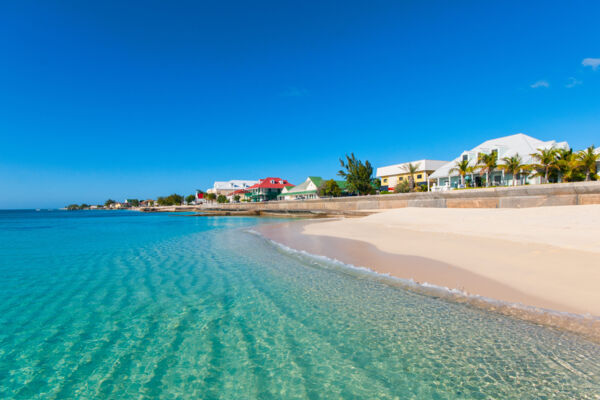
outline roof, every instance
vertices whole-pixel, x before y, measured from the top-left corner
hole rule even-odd
[[[215,181],[213,185],[213,189],[218,190],[235,190],[239,189],[246,188],[253,185],[259,182],[256,180],[231,180],[229,181]]]
[[[325,181],[322,177],[314,176],[309,176],[304,182],[298,185],[291,188],[284,189],[280,195],[284,196],[288,195],[292,195],[307,194],[316,193],[318,189]],[[335,181],[341,189],[345,189],[347,185],[346,181]]]
[[[317,188],[321,186],[323,180],[322,177],[316,176],[309,176],[308,179],[310,179],[317,187]]]
[[[286,180],[276,177],[267,177],[259,180],[259,182],[247,188],[248,190],[260,188],[267,189],[282,189],[285,187],[295,186]]]
[[[231,196],[235,195],[239,195],[249,193],[249,191],[245,189],[238,189],[228,194]]]
[[[427,171],[434,171],[448,163],[448,161],[434,160],[422,159],[424,160],[420,160],[387,166],[377,168],[376,175],[377,177],[381,177],[402,174],[407,173],[406,169],[409,163],[416,164],[418,168],[418,172]]]
[[[304,182],[291,188],[287,188],[282,194],[297,194],[309,192],[312,193],[316,192],[320,185],[321,185],[322,179],[321,177],[313,176],[309,176]]]
[[[348,184],[347,181],[343,180],[336,180],[335,182],[337,183],[340,188],[340,189],[344,190],[346,189]]]
[[[503,164],[502,158],[507,157],[512,157],[518,154],[521,157],[524,164],[530,164],[535,162],[529,154],[536,153],[538,149],[560,148],[569,149],[568,142],[557,142],[553,140],[547,141],[543,141],[521,133],[488,140],[482,143],[471,150],[462,152],[458,157],[437,169],[429,178],[439,178],[458,175],[458,172],[450,172],[455,166],[456,162],[462,159],[463,155],[468,155],[469,165],[476,166],[479,153],[489,154],[494,150],[498,150],[498,164]]]

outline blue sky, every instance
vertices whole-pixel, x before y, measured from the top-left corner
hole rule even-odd
[[[99,203],[110,197],[119,200],[129,197],[150,198],[175,192],[185,194],[211,186],[214,180],[251,179],[276,175],[298,184],[309,175],[334,176],[339,167],[338,158],[350,151],[378,166],[423,158],[449,159],[489,138],[522,132],[541,139],[567,140],[576,149],[600,143],[600,2],[584,1],[439,1],[299,2],[263,1],[246,2],[20,1],[0,4],[0,208],[59,207],[71,202]]]

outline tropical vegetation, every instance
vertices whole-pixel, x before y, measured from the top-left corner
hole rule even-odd
[[[318,195],[321,197],[340,197],[342,194],[342,190],[334,179],[329,179],[331,180],[324,181],[318,189]]]
[[[169,206],[180,205],[182,204],[184,200],[183,196],[182,196],[178,194],[172,194],[166,197],[162,197],[162,196],[157,198],[157,202],[159,206]]]
[[[405,180],[401,181],[394,187],[394,193],[407,193],[411,191],[409,182]]]
[[[501,160],[504,162],[500,166],[505,172],[510,173],[513,177],[512,182],[513,180],[513,186],[517,186],[517,181],[521,173],[530,169],[530,166],[523,164],[521,156],[518,153],[513,156],[509,157],[505,157]]]
[[[419,168],[419,164],[417,164],[409,163],[404,166],[404,171],[409,174],[408,180],[409,190],[410,191],[414,191],[415,187],[415,181],[414,176],[418,170]]]
[[[548,183],[551,172],[558,169],[557,160],[556,158],[557,154],[557,149],[553,148],[547,149],[537,149],[537,152],[529,155],[537,162],[532,165],[532,168],[536,170],[538,174],[543,176],[543,183]]]
[[[498,166],[497,162],[498,160],[498,156],[497,152],[493,152],[489,154],[481,153],[478,156],[477,166],[481,172],[485,172],[485,181],[486,187],[490,187],[490,175]]]
[[[474,168],[473,167],[469,165],[469,161],[467,160],[461,160],[455,162],[455,166],[451,169],[450,168],[450,172],[458,172],[461,178],[461,186],[465,187],[465,179],[466,175],[472,172],[473,172]]]
[[[185,197],[185,202],[188,204],[193,203],[195,201],[196,197],[194,194],[191,194]]]
[[[66,207],[67,210],[71,211],[76,210],[80,210],[89,209],[90,205],[84,203],[80,205],[76,204],[71,204]]]
[[[225,195],[219,194],[217,197],[217,203],[224,204],[222,203],[227,203],[228,201]]]
[[[217,198],[217,195],[214,193],[209,193],[206,195],[206,199],[210,202],[214,202]]]
[[[540,149],[530,155],[534,162],[530,164],[524,163],[522,157],[518,154],[498,160],[496,151],[489,154],[479,153],[476,166],[471,167],[468,161],[464,160],[457,161],[450,172],[458,172],[461,177],[461,185],[465,186],[465,176],[476,171],[485,176],[485,187],[491,186],[490,174],[496,170],[501,170],[513,176],[513,186],[517,185],[520,175],[533,173],[541,177],[542,183],[588,181],[599,179],[598,172],[598,165],[600,161],[600,155],[594,145],[575,153],[572,149],[562,149],[558,148]]]
[[[584,174],[579,170],[580,165],[577,157],[577,153],[574,153],[572,149],[567,150],[563,149],[559,149],[557,152],[556,163],[558,168],[559,174],[559,179],[563,182],[569,182],[580,181],[584,179]]]
[[[597,165],[600,160],[600,153],[597,153],[594,144],[586,149],[579,152],[577,156],[580,166],[585,174],[585,181],[590,181],[592,177],[597,178]]]
[[[354,153],[345,156],[346,160],[339,159],[342,169],[339,170],[338,175],[344,178],[347,183],[347,191],[361,195],[365,195],[373,193],[375,190],[373,183],[373,168],[368,160],[363,163],[363,162],[355,157]]]

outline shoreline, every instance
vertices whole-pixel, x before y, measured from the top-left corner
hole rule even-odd
[[[295,250],[336,260],[352,266],[364,267],[378,274],[400,279],[406,288],[467,303],[522,319],[578,333],[600,343],[600,290],[596,289],[600,276],[600,246],[596,252],[597,236],[579,242],[579,236],[600,231],[600,225],[594,225],[600,217],[600,206],[586,206],[575,211],[570,207],[554,207],[532,213],[530,209],[504,211],[490,210],[437,210],[449,220],[441,225],[435,220],[441,215],[435,215],[428,221],[422,219],[421,209],[408,209],[385,211],[364,218],[325,220],[308,220],[261,226],[257,230],[265,238]],[[521,230],[508,238],[498,238],[505,234],[502,219],[511,221]],[[490,212],[495,224],[479,227],[481,218]],[[554,228],[545,226],[544,219],[548,213],[564,217],[550,222]],[[567,239],[553,236],[562,231]],[[454,227],[455,218],[463,221]],[[416,226],[411,223],[418,219],[420,224]]]

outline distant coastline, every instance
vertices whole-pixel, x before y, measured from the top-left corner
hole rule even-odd
[[[140,207],[134,209],[145,212],[163,212],[194,211],[205,213],[242,212],[254,212],[255,214],[312,212],[334,215],[342,215],[363,214],[369,210],[375,210],[412,207],[435,208],[519,208],[600,204],[600,182],[575,182],[564,183],[495,188],[485,188],[439,192],[422,192],[389,194],[298,200],[233,203],[205,203],[197,205],[158,207]]]

